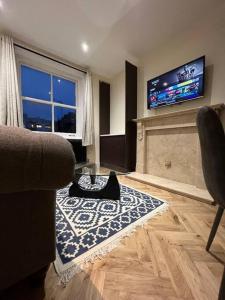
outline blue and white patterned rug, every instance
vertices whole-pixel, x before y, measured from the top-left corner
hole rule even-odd
[[[104,199],[89,199],[69,197],[68,192],[69,186],[58,191],[57,193],[56,216],[56,235],[57,255],[55,266],[62,283],[68,282],[73,275],[85,267],[85,263],[93,261],[95,258],[100,257],[110,251],[117,246],[119,241],[124,237],[132,233],[138,225],[142,225],[150,218],[166,209],[168,204],[166,202],[121,184],[121,199],[117,201]],[[98,189],[103,187],[107,181],[107,177],[99,176],[96,177],[96,184],[91,185],[89,176],[82,176],[79,183],[84,187],[90,189]]]

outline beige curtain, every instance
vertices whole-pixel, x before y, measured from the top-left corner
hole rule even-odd
[[[84,101],[83,120],[82,140],[82,145],[85,146],[92,145],[93,143],[93,137],[94,133],[93,126],[93,107],[92,103],[93,99],[92,88],[92,78],[90,73],[89,72],[86,74],[85,91]]]
[[[22,117],[21,100],[20,101],[18,82],[16,64],[14,47],[12,38],[7,36],[1,36],[0,41],[0,124],[3,125],[22,127],[23,125],[22,121]]]

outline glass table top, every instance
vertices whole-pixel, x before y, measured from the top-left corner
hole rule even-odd
[[[128,172],[124,172],[118,171],[113,170],[101,167],[95,164],[86,164],[82,166],[79,166],[79,165],[75,167],[75,174],[79,175],[83,175],[104,176],[109,176],[111,171],[115,172],[116,175],[124,175],[128,174]]]

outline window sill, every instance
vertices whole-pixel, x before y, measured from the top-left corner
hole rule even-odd
[[[71,140],[81,140],[82,138],[82,137],[75,135],[77,134],[65,133],[51,132],[35,131],[31,131],[34,133],[49,134],[55,134],[60,136],[66,139]]]

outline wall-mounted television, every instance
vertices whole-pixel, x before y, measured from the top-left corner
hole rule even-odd
[[[204,84],[205,62],[205,56],[196,59],[185,64],[166,73],[152,79],[147,82],[147,101],[148,109],[157,108],[164,106],[172,105],[186,101],[188,101],[202,97],[204,94]]]

